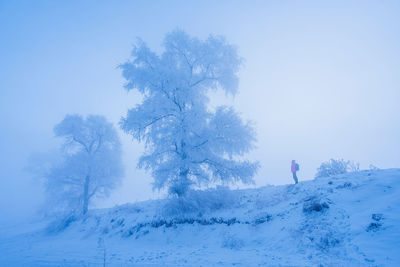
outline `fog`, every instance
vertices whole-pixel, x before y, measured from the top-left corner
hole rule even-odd
[[[234,106],[245,119],[252,121],[257,133],[257,148],[248,155],[249,159],[260,161],[261,167],[255,178],[255,187],[291,183],[290,163],[293,158],[300,164],[299,181],[312,179],[321,162],[334,158],[342,158],[359,162],[362,169],[372,164],[380,168],[399,167],[400,153],[400,126],[399,122],[400,78],[400,4],[396,1],[336,1],[331,3],[316,1],[289,2],[275,1],[84,1],[5,1],[0,3],[0,119],[1,123],[0,142],[0,223],[21,220],[36,213],[43,200],[42,183],[24,170],[31,154],[56,150],[61,144],[54,136],[52,128],[68,114],[101,114],[117,126],[121,117],[141,99],[137,93],[125,91],[119,65],[127,60],[137,37],[142,38],[152,49],[160,52],[164,35],[177,28],[185,30],[189,35],[204,39],[210,34],[225,36],[229,43],[236,45],[244,64],[239,74],[240,82],[238,95],[234,99],[221,94],[212,94],[212,104],[226,103]],[[150,175],[135,167],[144,147],[119,129],[122,141],[126,173],[122,186],[107,199],[98,201],[96,207],[108,207],[118,204],[161,197],[164,193],[152,192]]]

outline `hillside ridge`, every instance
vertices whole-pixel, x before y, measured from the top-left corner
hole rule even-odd
[[[400,264],[400,169],[369,170],[301,182],[296,185],[270,186],[252,189],[230,190],[221,187],[213,190],[192,192],[183,199],[152,200],[119,206],[107,209],[92,210],[85,218],[59,222],[43,230],[17,236],[5,242],[0,240],[0,250],[9,252],[12,244],[28,240],[29,246],[19,246],[19,254],[25,256],[18,260],[28,262],[33,266],[49,266],[63,262],[65,266],[96,266],[105,260],[108,266],[205,266],[237,265],[242,266],[319,266],[394,266]],[[15,252],[0,256],[0,262],[15,262]]]

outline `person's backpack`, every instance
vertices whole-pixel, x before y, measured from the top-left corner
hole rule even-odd
[[[296,163],[295,166],[296,171],[299,171],[299,164]]]

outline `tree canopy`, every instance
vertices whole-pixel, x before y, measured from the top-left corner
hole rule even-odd
[[[123,173],[123,168],[121,158],[121,147],[118,135],[115,129],[111,123],[107,122],[103,116],[93,115],[89,115],[86,119],[79,115],[67,115],[61,122],[54,127],[55,135],[65,139],[61,153],[61,159],[58,163],[51,166],[45,175],[46,179],[46,188],[50,202],[58,204],[53,206],[60,210],[72,210],[77,213],[86,214],[92,198],[95,196],[99,197],[108,195],[111,190],[119,183]]]
[[[238,79],[237,75],[241,62],[234,47],[226,42],[223,37],[210,36],[204,41],[189,36],[183,31],[177,30],[166,35],[163,45],[165,49],[160,56],[151,51],[143,41],[138,41],[132,52],[132,59],[120,66],[126,81],[125,87],[128,91],[136,90],[142,94],[143,101],[128,111],[127,115],[120,121],[121,128],[139,141],[145,143],[145,153],[141,156],[138,166],[150,171],[154,179],[153,187],[157,189],[168,187],[170,193],[182,196],[194,184],[200,185],[215,182],[232,182],[239,181],[250,184],[259,164],[237,158],[252,150],[255,141],[254,132],[249,123],[244,123],[232,107],[222,106],[213,111],[208,106],[209,102],[208,91],[213,90],[221,90],[233,96],[238,92]]]

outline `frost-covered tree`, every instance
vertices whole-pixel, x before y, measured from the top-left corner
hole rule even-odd
[[[221,182],[225,183],[239,181],[250,184],[259,164],[238,159],[252,148],[255,141],[254,133],[249,123],[244,123],[232,107],[221,106],[212,112],[208,106],[209,101],[208,94],[209,90],[223,90],[227,94],[235,95],[238,88],[238,79],[237,74],[241,61],[236,52],[235,48],[227,43],[224,38],[211,36],[205,41],[190,37],[182,31],[177,30],[165,36],[163,53],[159,55],[151,51],[144,42],[139,41],[132,51],[132,59],[121,66],[126,83],[125,87],[128,91],[137,90],[143,97],[143,101],[128,111],[127,116],[121,119],[121,128],[139,141],[145,142],[145,152],[140,158],[138,166],[151,171],[154,181],[153,185],[154,189],[168,188],[170,194],[181,196],[194,184],[200,185],[212,182]]]
[[[328,177],[336,175],[343,174],[349,172],[354,172],[359,171],[359,164],[348,160],[347,161],[343,159],[330,159],[329,161],[325,162],[323,162],[317,170],[317,172],[315,176],[316,178],[323,177]]]
[[[79,214],[86,214],[91,201],[93,197],[107,196],[112,189],[119,183],[123,173],[123,169],[121,157],[121,147],[118,135],[113,125],[107,121],[103,116],[89,115],[86,119],[79,115],[67,115],[61,122],[54,127],[55,135],[65,140],[61,153],[61,157],[56,164],[52,164],[45,173],[46,182],[45,183],[49,199],[56,210],[67,211],[73,211]]]

